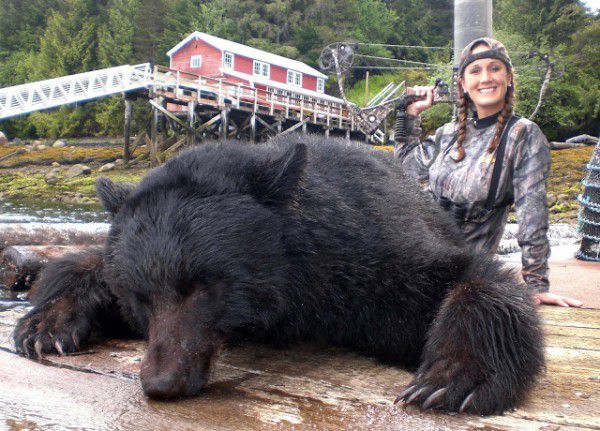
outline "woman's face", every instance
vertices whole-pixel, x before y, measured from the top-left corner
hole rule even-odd
[[[464,91],[466,91],[476,108],[479,119],[500,111],[504,106],[508,85],[511,81],[511,75],[503,62],[497,59],[489,58],[484,58],[471,63],[465,68],[464,76],[460,78],[460,83]],[[477,45],[471,52],[472,55],[489,49],[488,45]]]

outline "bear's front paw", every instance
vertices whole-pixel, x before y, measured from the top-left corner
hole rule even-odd
[[[13,336],[17,352],[24,354],[25,356],[41,358],[44,353],[58,352],[61,356],[79,350],[80,344],[89,338],[91,330],[91,325],[89,320],[79,308],[73,299],[65,297],[59,297],[37,306],[26,315],[18,321]]]
[[[485,415],[500,413],[511,407],[510,400],[504,399],[501,388],[494,389],[494,383],[498,377],[484,371],[487,367],[479,367],[475,364],[450,363],[442,359],[432,363],[424,364],[420,367],[415,378],[400,395],[396,398],[395,403],[402,401],[407,405],[415,405],[423,409],[433,409],[448,412],[455,412]]]

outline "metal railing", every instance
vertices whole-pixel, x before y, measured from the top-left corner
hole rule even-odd
[[[0,89],[0,120],[24,114],[70,104],[77,103],[143,88],[147,87],[151,79],[151,67],[149,63],[134,65],[126,65],[29,83]]]
[[[171,69],[161,66],[152,66],[148,63],[134,65],[125,65],[14,86],[0,89],[0,120],[34,112],[147,88],[172,93],[176,98],[189,94],[199,103],[213,104],[218,107],[228,106],[271,115],[277,114],[284,117],[334,127],[354,129],[351,112],[342,103],[315,96],[303,95],[301,89],[296,92],[286,93],[281,90],[257,88],[221,78],[207,77]]]

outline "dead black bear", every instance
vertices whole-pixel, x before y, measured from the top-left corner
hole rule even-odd
[[[537,314],[525,288],[517,282],[513,274],[488,257],[469,254],[452,220],[407,176],[387,153],[340,140],[298,136],[266,145],[208,144],[185,152],[149,173],[137,187],[100,179],[96,188],[104,205],[114,217],[105,249],[59,259],[47,267],[40,278],[33,308],[18,324],[14,338],[18,350],[27,355],[72,352],[88,339],[91,330],[130,326],[150,341],[141,372],[142,387],[149,397],[166,398],[198,394],[206,383],[214,358],[229,340],[253,338],[276,341],[314,340],[359,351],[390,361],[419,366],[415,379],[399,398],[425,408],[486,414],[498,413],[518,405],[543,367],[543,342]]]

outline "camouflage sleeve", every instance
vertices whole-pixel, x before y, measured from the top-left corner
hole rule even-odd
[[[514,163],[513,183],[514,199],[518,221],[518,229],[517,240],[522,252],[522,275],[529,288],[535,292],[545,292],[549,290],[548,269],[548,259],[550,252],[549,242],[547,237],[548,225],[548,212],[546,194],[546,183],[550,167],[550,149],[548,141],[536,124],[532,123],[523,128],[523,133],[517,139],[521,141],[516,153]]]
[[[410,175],[422,181],[428,180],[429,174],[429,166],[431,161],[436,155],[437,136],[430,136],[422,142],[420,140],[421,131],[420,124],[420,116],[407,115],[407,122],[408,142],[400,144],[396,143],[394,146],[394,153],[395,157],[399,158],[405,171]]]

